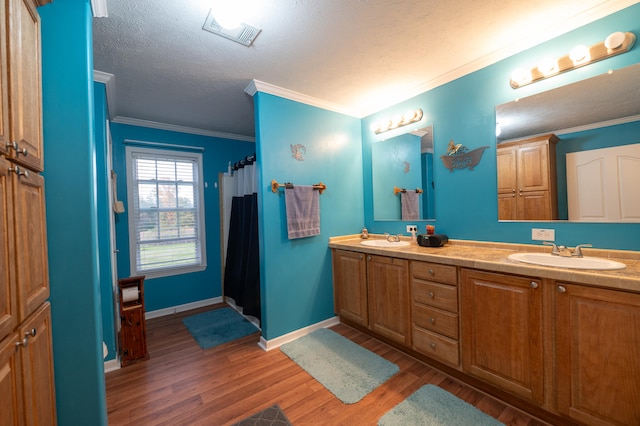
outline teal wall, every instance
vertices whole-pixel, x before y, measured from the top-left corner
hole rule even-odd
[[[203,165],[204,181],[208,184],[204,191],[207,267],[204,271],[186,274],[145,280],[145,307],[147,312],[222,296],[221,274],[219,190],[216,186],[219,172],[226,172],[229,161],[234,162],[254,153],[256,148],[255,143],[148,128],[123,124],[111,123],[113,158],[113,166],[117,176],[117,196],[125,205],[125,213],[116,215],[116,243],[118,251],[117,269],[119,278],[130,277],[128,212],[126,178],[125,139],[198,147],[204,148],[203,157]]]
[[[254,96],[259,174],[258,187],[262,314],[262,336],[268,340],[334,316],[330,250],[328,248],[328,237],[356,232],[362,228],[364,220],[360,120],[259,92]],[[270,187],[271,179],[302,185],[310,185],[322,181],[328,188],[320,197],[320,235],[292,240],[287,237],[284,189],[272,194]],[[292,158],[291,145],[305,145],[304,162]]]
[[[112,203],[109,197],[108,188],[110,176],[110,171],[107,164],[108,146],[106,122],[108,115],[105,87],[104,83],[94,83],[95,110],[94,115],[95,127],[94,131],[96,147],[96,181],[98,232],[98,246],[99,264],[101,311],[101,316],[103,340],[107,346],[108,352],[105,361],[116,359],[116,337],[114,316],[115,308],[114,302],[113,277],[111,265],[111,254],[114,248],[111,244],[110,223],[113,212]]]
[[[501,223],[497,221],[495,106],[520,98],[640,62],[640,47],[637,42],[631,51],[515,90],[508,83],[513,69],[535,65],[544,56],[561,56],[578,44],[590,45],[602,41],[611,33],[617,31],[630,31],[640,36],[640,3],[540,45],[372,115],[362,120],[363,138],[363,159],[366,224],[370,232],[404,232],[405,222],[380,222],[373,219],[371,147],[378,140],[369,129],[372,122],[401,113],[409,109],[422,108],[425,116],[425,124],[434,124],[434,164],[436,232],[446,233],[450,238],[525,243],[538,243],[531,240],[531,227],[555,228],[557,242],[567,245],[590,243],[599,248],[640,250],[640,224],[568,223],[557,222]],[[446,168],[439,157],[445,154],[450,140],[464,145],[471,150],[485,145],[491,147],[485,151],[479,164],[474,170],[464,169],[451,172]],[[635,131],[631,136],[638,142],[638,135]],[[358,231],[356,226],[350,232]]]
[[[100,266],[98,246],[97,197],[98,180],[96,174],[96,145],[94,135],[94,107],[91,10],[88,0],[57,0],[39,9],[42,25],[43,116],[47,223],[50,285],[51,289],[53,346],[58,420],[59,425],[107,425],[106,398],[102,350],[100,291]]]

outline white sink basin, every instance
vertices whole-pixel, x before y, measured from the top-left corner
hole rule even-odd
[[[608,270],[616,270],[626,268],[626,264],[606,259],[594,257],[565,257],[552,255],[549,253],[516,253],[508,256],[508,259],[526,263],[553,267],[577,269]]]
[[[370,240],[365,240],[361,241],[361,244],[366,246],[381,247],[397,247],[408,246],[410,243],[406,241],[391,242],[384,239],[374,239]]]

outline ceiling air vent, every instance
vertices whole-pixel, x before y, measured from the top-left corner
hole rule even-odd
[[[211,9],[203,27],[203,29],[210,32],[226,38],[246,46],[251,46],[253,42],[257,37],[261,31],[260,29],[244,23],[240,24],[238,27],[231,29],[224,28],[214,18]]]

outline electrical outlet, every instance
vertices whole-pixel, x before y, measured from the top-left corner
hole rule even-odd
[[[417,226],[415,225],[407,225],[406,228],[406,232],[409,233],[413,232],[417,232]]]
[[[532,240],[543,241],[555,241],[555,230],[553,229],[544,229],[532,228]]]

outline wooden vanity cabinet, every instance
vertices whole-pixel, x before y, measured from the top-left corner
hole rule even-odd
[[[542,298],[541,279],[494,273],[461,268],[461,301],[462,323],[461,331],[462,369],[466,373],[539,406],[543,406],[544,399]]]
[[[460,364],[459,347],[459,328],[457,274],[455,266],[413,261],[410,268],[411,279],[412,321],[412,348],[417,351],[439,361],[457,368]]]
[[[334,303],[335,313],[341,318],[364,327],[368,327],[368,320],[367,273],[365,257],[364,253],[353,252],[344,250],[334,249],[332,252],[332,259],[334,290]]]
[[[640,294],[597,288],[569,283],[556,282],[551,293],[553,312],[555,399],[556,409],[559,413],[572,419],[590,425],[640,425]]]
[[[369,318],[369,328],[373,331],[396,342],[409,346],[411,342],[411,336],[409,324],[410,306],[408,270],[408,260],[389,257],[371,255],[367,255],[367,275]]]
[[[559,140],[555,135],[551,134],[522,140],[498,144],[497,151],[498,201],[499,220],[553,220],[558,218],[556,176],[556,159],[555,146]]]
[[[365,327],[378,334],[396,342],[410,346],[408,261],[390,257],[370,255],[361,253],[334,249],[332,260],[333,264],[334,298],[336,314],[348,322]]]

